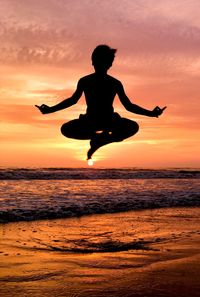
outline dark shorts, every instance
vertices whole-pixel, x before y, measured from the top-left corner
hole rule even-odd
[[[137,123],[131,120],[122,117],[117,113],[113,113],[111,116],[107,117],[103,115],[101,119],[91,117],[86,114],[81,114],[78,119],[73,120],[66,123],[62,125],[61,130],[62,134],[68,138],[79,139],[91,139],[95,134],[98,131],[112,132],[113,137],[115,137],[116,141],[120,141],[133,135],[138,131],[139,127]]]
[[[80,114],[79,119],[83,124],[84,125],[90,125],[95,130],[105,130],[110,129],[115,125],[122,119],[120,115],[118,113],[114,113],[111,115],[107,116],[104,114],[101,115],[101,118],[89,116],[88,114]]]

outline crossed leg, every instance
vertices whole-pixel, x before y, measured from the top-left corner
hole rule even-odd
[[[81,140],[91,139],[94,135],[95,134],[95,130],[92,126],[92,125],[89,121],[85,121],[78,119],[74,119],[76,120],[72,120],[62,125],[61,130],[61,132],[65,137],[70,138]]]
[[[131,120],[125,118],[121,118],[116,121],[117,122],[114,121],[111,126],[107,129],[103,130],[102,133],[98,134],[97,133],[91,138],[91,142],[90,143],[91,147],[88,152],[87,154],[87,158],[91,160],[92,156],[97,149],[107,144],[114,142],[119,142],[132,136],[138,132],[139,128],[138,124],[135,122]]]
[[[100,129],[96,129],[89,121],[83,121],[79,119],[73,120],[69,122],[64,124],[61,128],[61,133],[65,136],[69,138],[78,139],[82,140],[85,139],[91,139],[90,144],[90,148],[87,153],[87,159],[91,159],[95,151],[101,147],[107,144],[114,142],[119,142],[123,140],[132,136],[138,132],[139,128],[138,124],[131,120],[124,118],[118,118],[117,120],[113,120],[108,127]],[[99,131],[97,131],[100,130],[100,134]]]

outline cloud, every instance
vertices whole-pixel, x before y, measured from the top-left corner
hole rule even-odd
[[[59,119],[42,118],[42,117],[36,107],[29,105],[4,105],[0,112],[1,121],[2,123],[25,124],[29,126],[33,126],[38,125],[36,126],[43,125],[41,126],[52,125],[57,125],[61,122],[60,121]]]
[[[73,107],[55,114],[43,116],[34,108],[34,104],[40,104],[44,103],[52,105],[71,95],[76,86],[78,79],[93,70],[90,61],[91,52],[97,44],[106,43],[118,49],[116,59],[110,74],[120,79],[124,84],[127,94],[134,103],[150,109],[157,105],[168,105],[166,112],[160,119],[145,118],[125,112],[116,99],[116,110],[123,116],[138,120],[141,126],[141,131],[136,137],[141,143],[137,153],[144,152],[149,153],[145,146],[150,141],[171,139],[184,144],[190,141],[190,148],[195,150],[195,141],[197,137],[199,110],[200,22],[199,16],[200,10],[200,2],[196,0],[159,1],[155,0],[74,0],[34,0],[2,0],[0,10],[0,60],[1,76],[0,81],[1,95],[1,107],[0,116],[3,123],[2,139],[9,142],[14,139],[22,146],[32,140],[43,145],[45,142],[63,144],[58,131],[63,122],[77,117],[81,113],[85,113],[85,105],[82,99]],[[166,146],[160,142],[160,148],[166,151],[171,145]],[[172,158],[176,159],[176,150],[174,149]],[[119,152],[116,145],[116,153],[120,156]],[[166,152],[170,160],[170,154]]]
[[[171,61],[171,65],[175,63],[180,54],[184,62],[184,59],[198,57],[200,46],[200,26],[193,22],[193,17],[188,15],[188,8],[194,15],[198,12],[199,5],[197,1],[186,2],[182,1],[174,4],[170,1],[161,2],[149,1],[118,1],[118,6],[114,0],[106,1],[91,1],[87,0],[79,1],[30,1],[13,1],[9,0],[7,6],[3,0],[5,15],[8,8],[12,11],[12,17],[7,18],[1,13],[2,19],[0,27],[0,34],[1,40],[0,55],[2,63],[13,63],[22,64],[33,63],[51,65],[56,65],[60,67],[70,66],[77,63],[81,64],[86,62],[90,56],[90,52],[95,45],[99,43],[109,43],[120,49],[121,56],[121,60],[128,59],[133,61],[133,63],[139,59],[147,61],[156,61],[156,59],[167,57],[167,63]],[[177,9],[181,14],[176,13]]]

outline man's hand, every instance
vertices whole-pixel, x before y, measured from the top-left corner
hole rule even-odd
[[[155,117],[159,117],[167,107],[166,106],[162,108],[161,108],[157,106],[152,110],[152,116]]]
[[[40,105],[42,106],[35,105],[40,111],[42,114],[47,114],[52,112],[51,109],[52,108],[44,104]]]

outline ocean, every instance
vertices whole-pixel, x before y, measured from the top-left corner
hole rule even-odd
[[[138,210],[161,208],[165,208],[191,206],[200,206],[200,170],[194,169],[156,169],[158,170],[127,168],[123,169],[67,168],[0,168],[0,223],[6,223],[13,222],[76,217],[86,216],[84,215],[124,212],[132,210]]]

